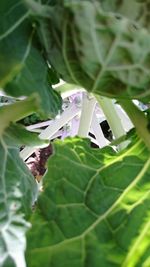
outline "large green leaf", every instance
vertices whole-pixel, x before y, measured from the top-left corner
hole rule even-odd
[[[31,221],[33,226],[28,235],[27,263],[29,267],[51,266],[56,267],[97,267],[101,266],[106,267],[142,267],[146,267],[150,266],[150,176],[150,156],[140,139],[123,152],[116,155],[112,148],[96,149],[90,148],[89,143],[84,139],[74,138],[56,142],[54,147],[55,151],[55,155],[51,157],[48,163],[48,171],[44,178],[44,191],[39,198],[37,208],[32,217]]]
[[[36,27],[33,23],[29,16],[30,12],[26,8],[23,0],[11,0],[7,1],[3,0],[0,3],[0,86],[3,87],[8,94],[16,97],[21,96],[29,96],[31,93],[36,92],[40,95],[41,101],[41,107],[44,111],[47,116],[52,116],[56,115],[58,111],[61,107],[61,99],[58,93],[55,92],[47,81],[47,77],[48,67],[46,62],[44,59],[39,46],[37,42],[36,31]]]
[[[37,111],[37,99],[33,96],[28,99],[11,105],[0,107],[0,119],[1,123],[0,134],[0,267],[25,267],[24,253],[26,246],[25,232],[26,232],[30,225],[27,221],[31,212],[31,207],[37,197],[37,185],[34,178],[25,164],[19,156],[19,148],[23,145],[37,145],[41,146],[47,143],[43,140],[39,140],[37,135],[30,133],[21,126],[10,122],[16,121],[19,116],[23,117],[23,114],[30,114],[30,112]]]
[[[45,25],[45,35],[49,43],[49,48],[48,55],[52,64],[65,80],[71,83],[79,84],[91,92],[98,94],[116,98],[138,98],[149,101],[150,97],[149,87],[150,83],[149,58],[150,52],[150,35],[147,29],[140,27],[137,23],[123,16],[118,16],[118,12],[107,12],[102,9],[98,2],[94,3],[87,1],[60,1],[63,3],[56,5],[53,9],[53,13],[52,17],[49,21],[45,20],[47,27]]]

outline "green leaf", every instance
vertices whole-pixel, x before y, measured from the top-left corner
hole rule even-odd
[[[59,83],[59,78],[57,73],[53,68],[49,68],[48,70],[47,79],[50,84],[55,84]]]
[[[39,198],[37,208],[32,217],[32,228],[28,233],[27,263],[29,267],[51,266],[56,267],[97,267],[101,266],[106,267],[133,267],[148,266],[150,259],[150,214],[149,210],[150,206],[150,155],[140,140],[122,152],[117,154],[109,147],[102,149],[92,149],[87,140],[76,138],[72,139],[68,138],[64,142],[58,141],[54,144],[55,155],[50,158],[48,164],[48,171],[44,178],[44,191]]]
[[[25,6],[21,0],[12,0],[6,1],[2,0],[0,3],[0,11],[1,9],[0,18],[0,52],[0,84],[7,94],[17,97],[22,96],[28,96],[34,92],[38,93],[41,99],[41,107],[47,116],[51,117],[57,114],[58,111],[61,107],[61,98],[59,94],[53,90],[51,86],[47,81],[47,75],[48,67],[46,62],[44,59],[41,51],[37,41],[36,30],[36,25],[32,21],[29,16],[30,12],[25,8]]]
[[[32,133],[28,131],[21,125],[14,123],[15,124],[10,124],[9,128],[8,128],[6,133],[5,134],[6,137],[8,137],[8,143],[13,143],[19,146],[24,146],[24,145],[36,147],[41,148],[49,145],[49,140],[43,140],[39,139],[38,134],[34,133]]]
[[[142,26],[150,30],[150,24],[149,7],[149,2],[147,1],[128,0],[122,0],[118,2],[117,0],[112,1],[110,0],[101,0],[99,1],[103,9],[107,12],[111,12],[118,13],[118,15],[122,15],[138,23]]]
[[[5,135],[0,138],[0,159],[1,157],[0,166],[1,173],[0,176],[0,205],[1,209],[0,214],[0,266],[14,267],[25,266],[24,253],[26,246],[25,232],[26,232],[30,225],[26,220],[29,215],[31,211],[31,206],[34,202],[36,198],[37,194],[37,186],[33,177],[21,159],[19,155],[19,148],[17,148],[11,140],[11,134],[9,139],[9,132],[6,131]],[[26,219],[24,215],[24,214],[26,214]],[[6,142],[5,137],[7,140]]]
[[[30,225],[28,221],[32,206],[37,198],[37,191],[38,193],[37,185],[33,176],[19,155],[19,148],[23,145],[42,146],[47,144],[47,141],[39,140],[36,134],[29,133],[23,126],[11,122],[18,120],[17,119],[33,112],[37,111],[38,104],[37,97],[31,96],[30,98],[22,101],[0,107],[0,119],[1,123],[0,134],[0,202],[0,266],[5,267],[25,267],[26,265],[24,257],[24,253],[26,246],[26,241],[25,234]]]
[[[58,111],[61,107],[61,98],[59,94],[55,91],[52,88],[50,84],[48,84],[47,79],[47,66],[44,62],[40,54],[34,49],[33,48],[27,58],[24,66],[17,76],[9,83],[6,85],[5,89],[6,93],[7,93],[16,97],[20,96],[21,95],[25,95],[29,96],[31,94],[35,91],[39,94],[41,101],[41,107],[47,116],[51,116],[52,117],[57,114]]]
[[[15,122],[39,110],[39,105],[40,103],[39,98],[37,94],[33,94],[33,95],[24,100],[16,102],[13,103],[8,105],[4,105],[0,107],[0,117],[1,123],[0,132],[0,136],[2,135],[5,129],[9,126],[11,122]]]
[[[21,0],[15,1],[17,0],[11,0],[7,1],[3,0],[0,3],[0,86],[2,87],[10,80],[11,80],[14,75],[19,72],[22,67],[22,60],[26,50],[28,35],[31,35],[32,29],[27,21],[28,16],[29,12],[23,5]]]
[[[90,92],[97,94],[115,98],[131,98],[142,99],[146,101],[150,101],[150,92],[149,87],[150,81],[149,68],[150,46],[150,36],[148,30],[139,26],[136,22],[122,16],[118,16],[116,12],[105,12],[100,5],[92,3],[88,1],[73,1],[61,1],[64,3],[56,5],[53,9],[54,15],[51,20],[45,22],[49,31],[49,39],[47,34],[47,39],[50,40],[49,51],[49,58],[51,63],[60,74],[64,80],[70,83],[78,84],[86,89]]]

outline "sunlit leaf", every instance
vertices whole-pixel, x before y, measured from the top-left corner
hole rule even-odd
[[[60,267],[97,267],[101,266],[106,267],[115,267],[119,266],[124,267],[149,266],[145,263],[149,261],[150,245],[150,214],[149,210],[150,206],[150,165],[149,152],[144,147],[143,143],[140,140],[128,149],[117,155],[110,148],[98,149],[92,149],[86,140],[76,138],[74,139],[68,139],[63,142],[59,141],[55,142],[55,155],[51,157],[48,163],[48,171],[44,179],[44,191],[39,198],[37,208],[32,217],[31,221],[33,226],[28,235],[27,263],[29,267],[49,266]]]

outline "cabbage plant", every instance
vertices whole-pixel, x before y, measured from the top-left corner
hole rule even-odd
[[[0,86],[4,94],[16,100],[0,107],[0,261],[0,266],[5,267],[71,267],[118,267],[150,267],[150,122],[149,109],[144,112],[135,105],[133,100],[137,100],[149,107],[150,99],[150,34],[149,30],[150,4],[148,0],[124,0],[118,1],[97,0],[0,0]],[[108,120],[116,138],[111,144],[102,148],[91,148],[90,140],[82,135],[54,141],[53,146],[53,156],[49,158],[46,166],[47,170],[43,178],[43,190],[39,192],[36,181],[20,155],[20,148],[26,146],[37,148],[47,146],[50,141],[38,138],[38,135],[27,130],[19,121],[33,114],[37,113],[41,120],[54,119],[62,110],[62,101],[61,94],[53,88],[62,79],[66,82],[65,90],[72,88],[84,88],[101,106]],[[115,111],[112,107],[112,99],[118,103],[129,117],[133,125],[133,129],[127,133],[123,131]],[[91,120],[91,110],[89,106],[86,119],[81,116],[82,124],[82,132],[87,126],[86,121]],[[119,145],[119,152],[114,149],[115,144]]]

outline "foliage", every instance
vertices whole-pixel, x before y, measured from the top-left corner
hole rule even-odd
[[[26,245],[25,234],[30,225],[26,220],[29,216],[31,212],[31,206],[37,198],[37,185],[28,169],[19,156],[19,147],[23,145],[42,146],[48,143],[40,140],[35,134],[31,134],[21,126],[10,122],[16,120],[17,117],[37,110],[36,105],[36,97],[31,97],[27,100],[5,106],[0,108],[1,125],[0,138],[0,171],[1,169],[0,178],[0,204],[1,208],[0,217],[0,247],[1,245],[0,254],[0,266],[19,266],[20,263],[24,267],[24,253]]]
[[[67,1],[67,4],[57,5],[54,9],[55,17],[44,23],[49,24],[49,31],[45,34],[52,36],[50,39],[49,51],[51,63],[58,71],[66,81],[75,83],[81,85],[89,91],[98,94],[110,97],[121,98],[135,98],[149,101],[150,97],[149,90],[149,67],[150,43],[150,36],[147,28],[142,28],[135,22],[123,16],[119,16],[115,13],[104,12],[104,10],[97,4],[85,1],[73,1]],[[107,1],[105,2],[104,7]]]
[[[0,57],[1,61],[0,68],[0,85],[5,91],[8,94],[15,97],[24,96],[28,96],[36,91],[39,94],[41,103],[41,110],[45,112],[47,116],[52,116],[56,115],[59,108],[60,108],[61,102],[60,96],[54,91],[50,85],[47,80],[48,66],[44,59],[40,46],[38,42],[36,34],[35,25],[30,19],[29,12],[24,5],[22,0],[17,1],[11,0],[8,1],[2,0],[0,4],[1,15],[0,18],[0,50],[1,52]]]
[[[100,263],[102,266],[142,266],[141,263],[149,262],[150,258],[146,259],[150,251],[149,235],[150,231],[149,213],[150,197],[149,191],[150,187],[149,177],[150,175],[150,160],[147,156],[147,152],[142,142],[138,140],[135,144],[128,149],[117,155],[110,148],[98,149],[91,149],[87,140],[82,140],[76,137],[74,140],[68,139],[63,143],[60,141],[55,142],[55,155],[49,161],[48,166],[49,170],[44,179],[44,193],[41,194],[38,201],[38,208],[30,220],[35,227],[28,232],[28,245],[27,258],[28,266],[35,266],[43,264],[45,267],[50,266],[72,266],[76,267],[91,266],[98,267]],[[141,246],[139,249],[139,242]]]
[[[0,0],[0,85],[7,94],[20,100],[0,106],[0,208],[0,266],[5,267],[37,267],[41,266],[68,267],[109,266],[150,267],[150,180],[150,150],[149,113],[144,113],[136,108],[131,100],[136,98],[146,103],[150,102],[150,67],[149,62],[150,52],[149,15],[149,1],[127,0],[115,1],[77,0],[45,0],[41,1],[27,0]],[[110,146],[102,149],[95,149],[91,148],[87,139],[77,137],[55,142],[54,147],[54,155],[48,160],[47,171],[43,179],[43,192],[38,195],[37,185],[32,175],[19,155],[19,147],[27,145],[40,147],[47,145],[47,141],[39,139],[36,134],[30,133],[22,126],[18,122],[35,114],[41,118],[53,118],[61,108],[61,97],[52,87],[61,78],[70,83],[84,87],[88,92],[92,92],[98,99],[100,95],[115,98],[128,114],[136,129],[137,134],[130,134],[125,137],[130,143],[126,149],[116,153]],[[26,232],[32,224],[32,228],[28,231],[26,244]],[[31,211],[34,203],[34,212]],[[26,249],[26,261],[24,256]]]

